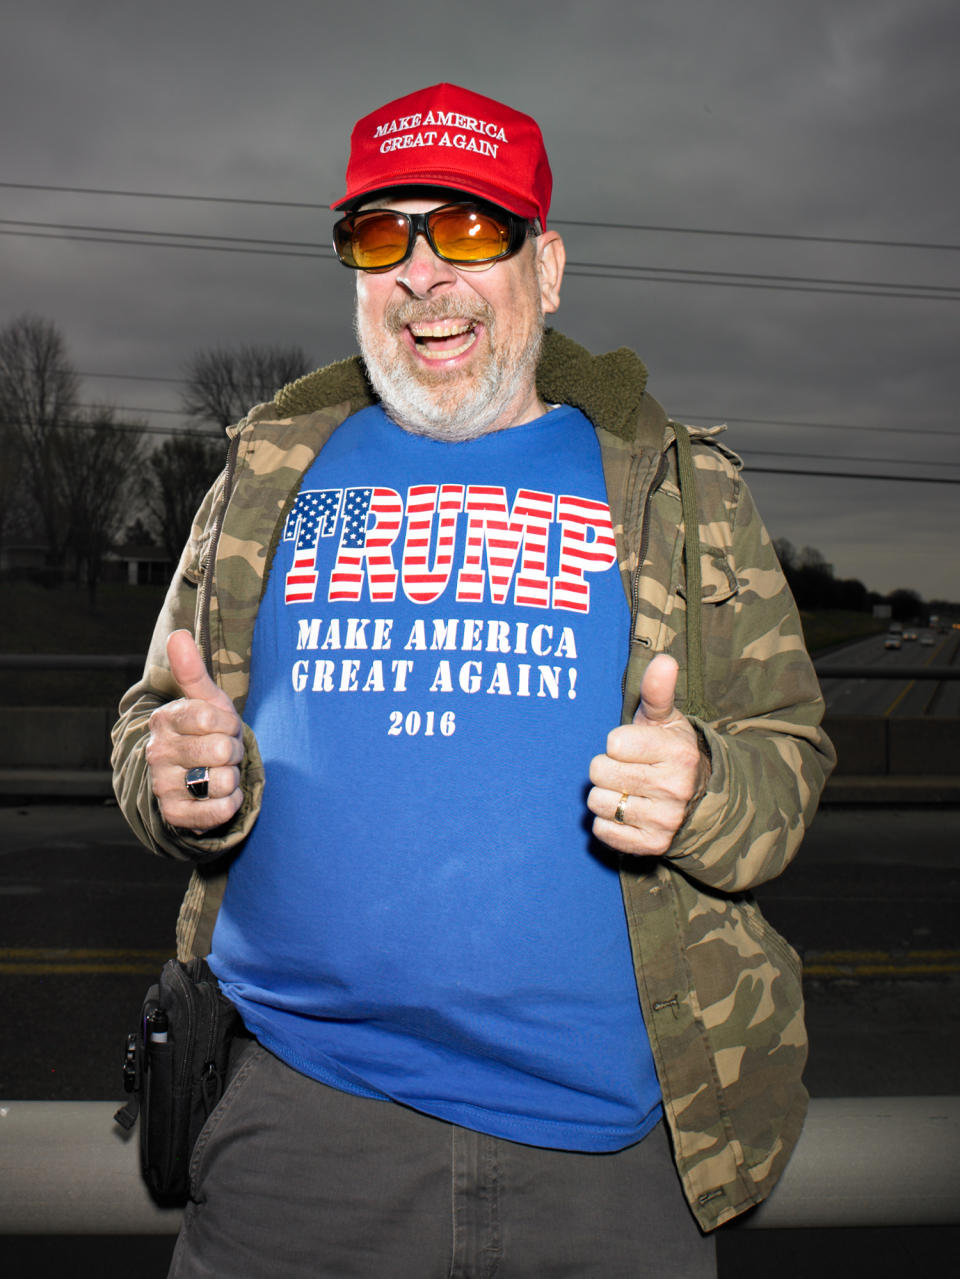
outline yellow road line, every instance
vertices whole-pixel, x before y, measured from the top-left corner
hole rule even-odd
[[[152,960],[162,961],[171,955],[171,949],[140,949],[47,947],[0,948],[0,960],[14,960],[55,959],[66,957],[84,960],[134,958],[141,961]]]
[[[158,965],[151,963],[122,963],[106,965],[102,963],[32,963],[28,962],[8,963],[0,961],[0,975],[15,976],[70,975],[92,974],[97,975],[139,975],[156,976],[159,971]]]
[[[882,717],[889,717],[896,707],[911,690],[914,687],[915,681],[911,679],[901,692],[884,712]],[[941,650],[938,646],[928,657],[924,664],[928,666],[932,663]]]
[[[0,948],[0,975],[19,975],[23,976],[92,974],[155,975],[171,955],[171,950],[100,948],[32,947],[28,948]]]
[[[808,952],[803,965],[804,976],[810,979],[825,978],[882,978],[939,977],[960,974],[960,950],[917,950],[894,952],[864,950],[860,951],[826,951]]]
[[[171,955],[169,950],[49,947],[0,948],[0,975],[26,976],[65,975],[136,975],[157,976],[163,964]],[[865,949],[807,951],[802,971],[807,979],[880,978],[895,979],[950,976],[960,974],[960,949],[936,949],[897,951]]]
[[[844,950],[811,950],[806,952],[810,958],[820,961],[845,961],[868,962],[887,961],[900,957],[918,961],[950,961],[960,959],[960,950],[950,949],[915,949],[896,951],[874,949]]]
[[[904,699],[914,686],[915,680],[910,680],[894,700],[882,714],[882,717],[889,717],[898,704]]]

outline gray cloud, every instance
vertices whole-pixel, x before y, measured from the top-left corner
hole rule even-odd
[[[548,8],[488,0],[483,18],[427,0],[407,10],[375,0],[348,12],[309,2],[144,4],[34,0],[6,16],[0,60],[0,173],[7,181],[326,203],[340,194],[351,124],[379,103],[442,78],[462,83],[535,114],[544,129],[555,174],[554,217],[898,241],[957,242],[957,10],[944,0],[813,0],[800,6],[785,0],[557,3]],[[828,470],[841,455],[922,459],[927,474],[960,475],[960,433],[953,409],[959,303],[571,276],[557,325],[595,350],[631,344],[650,365],[652,392],[676,415],[730,421],[729,443],[757,466],[775,463],[762,450],[809,452]],[[321,362],[351,350],[351,276],[328,260],[0,236],[1,323],[27,308],[57,321],[81,370],[175,377],[197,347],[247,341],[299,343]],[[750,480],[771,533],[819,547],[840,572],[883,590],[910,584],[929,596],[960,598],[954,487],[757,476]],[[958,253],[563,227],[573,261],[945,286],[958,283]],[[0,189],[2,218],[326,244],[331,219],[325,212]],[[177,407],[175,385],[87,379],[87,397],[156,409]],[[736,418],[789,419],[899,429],[899,434],[738,424]],[[850,469],[911,472],[910,466],[854,464]]]

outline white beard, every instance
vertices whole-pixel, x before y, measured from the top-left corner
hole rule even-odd
[[[491,354],[483,369],[466,378],[411,368],[403,357],[391,359],[383,341],[366,339],[359,313],[355,314],[355,331],[371,384],[391,419],[408,432],[448,442],[464,442],[516,423],[500,420],[527,382],[534,379],[543,337],[543,317],[541,311],[524,346],[518,353],[497,346],[493,341],[494,313],[479,307],[480,313],[470,318],[483,320],[491,341]],[[430,304],[418,303],[413,310],[416,318],[425,320],[446,319],[447,306],[434,304],[435,314],[431,314]],[[399,316],[390,322],[390,331],[398,335],[407,320]]]

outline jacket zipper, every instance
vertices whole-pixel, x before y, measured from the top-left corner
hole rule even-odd
[[[628,644],[627,662],[623,672],[621,683],[621,696],[623,701],[626,696],[630,660],[634,638],[635,625],[639,609],[639,583],[648,543],[651,514],[651,501],[653,494],[661,484],[667,472],[668,466],[666,455],[662,452],[657,469],[646,495],[644,503],[636,565],[631,584],[630,625]]]
[[[230,441],[225,469],[224,494],[217,516],[203,571],[198,604],[200,647],[206,667],[212,678],[216,678],[213,670],[212,653],[212,641],[210,633],[210,607],[212,591],[212,581],[217,549],[222,531],[227,507],[232,491],[239,445],[240,431]]]

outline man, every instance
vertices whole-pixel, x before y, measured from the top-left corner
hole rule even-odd
[[[805,1046],[797,957],[761,918],[748,889],[780,872],[796,851],[833,760],[797,614],[733,458],[711,436],[672,424],[645,390],[646,370],[629,350],[596,358],[542,325],[559,304],[565,249],[546,221],[552,180],[539,129],[528,115],[444,83],[386,105],[356,125],[334,246],[357,277],[356,327],[362,355],[299,380],[232,429],[228,465],[201,509],[155,634],[142,681],[125,696],[115,734],[116,793],[131,825],[153,850],[197,863],[177,927],[180,956],[205,955],[252,1037],[193,1153],[193,1187],[172,1275],[711,1275],[712,1229],[764,1198],[780,1175],[803,1123]]]

